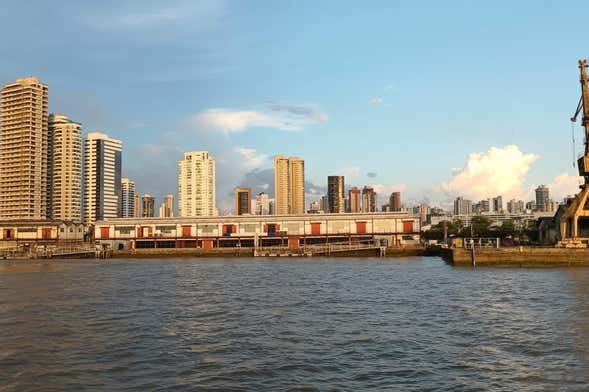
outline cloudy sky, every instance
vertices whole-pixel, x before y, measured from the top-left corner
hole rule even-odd
[[[177,162],[187,150],[210,150],[217,162],[218,204],[222,212],[231,208],[231,190],[240,184],[272,192],[272,157],[277,154],[298,156],[305,160],[309,204],[324,191],[328,174],[344,174],[348,185],[373,185],[381,196],[400,189],[405,200],[445,203],[457,194],[477,199],[498,194],[531,199],[534,185],[549,184],[555,199],[574,192],[578,179],[572,166],[573,152],[569,119],[580,97],[577,59],[589,57],[589,42],[581,16],[589,13],[588,1],[481,2],[469,1],[429,2],[359,1],[155,1],[45,2],[1,0],[0,84],[33,74],[50,86],[50,111],[63,113],[84,124],[85,133],[99,130],[124,141],[124,174],[136,181],[139,192],[159,196],[176,192]],[[582,131],[576,126],[577,154],[581,148]]]

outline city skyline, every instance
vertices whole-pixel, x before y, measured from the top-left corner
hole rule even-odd
[[[530,7],[524,3],[494,7],[481,14],[475,5],[424,8],[383,3],[376,7],[348,4],[340,8],[322,4],[320,12],[309,13],[305,6],[291,7],[288,13],[277,8],[253,10],[234,2],[208,1],[199,5],[181,2],[161,4],[128,3],[119,9],[103,4],[75,4],[52,11],[51,21],[43,4],[32,10],[25,4],[7,4],[6,13],[29,15],[33,31],[8,20],[0,28],[4,33],[19,37],[0,49],[7,61],[0,65],[0,84],[33,74],[51,87],[50,112],[64,113],[82,123],[84,132],[102,131],[124,142],[128,159],[122,176],[134,179],[138,188],[160,199],[174,188],[173,174],[177,156],[188,150],[207,150],[218,159],[218,202],[221,212],[232,208],[234,187],[249,183],[254,195],[273,185],[267,177],[275,154],[299,156],[306,161],[309,201],[325,193],[325,178],[331,174],[346,175],[346,185],[372,185],[379,195],[399,189],[407,202],[449,203],[469,184],[481,185],[471,199],[482,193],[529,198],[538,184],[545,183],[562,196],[575,192],[578,179],[574,170],[568,118],[578,98],[578,81],[573,71],[578,58],[586,57],[580,26],[569,23],[568,13],[553,5]],[[61,48],[76,47],[78,55],[66,63],[52,64],[50,54]],[[420,165],[403,166],[420,156],[436,157],[436,167]],[[494,20],[498,34],[471,27],[482,20]],[[390,152],[386,140],[403,140],[404,147]],[[349,30],[349,21],[342,15],[353,15],[362,28]],[[490,163],[482,173],[474,173],[469,168],[484,162]],[[497,44],[512,35],[522,37],[506,46]],[[476,100],[468,99],[474,88],[486,93]],[[35,56],[23,42],[35,42]],[[422,101],[436,102],[425,113]],[[441,32],[434,43],[429,37],[433,30]],[[511,170],[499,167],[509,158]],[[277,37],[262,26],[281,31]],[[493,184],[479,183],[486,178],[494,178]],[[253,22],[280,21],[280,29],[274,24]],[[587,7],[579,1],[575,13]],[[427,118],[436,118],[436,124],[425,124]],[[45,36],[38,33],[37,28],[50,31]],[[330,25],[329,31],[316,26]],[[150,183],[154,176],[162,180]]]

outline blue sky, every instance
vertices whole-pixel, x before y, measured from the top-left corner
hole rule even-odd
[[[577,59],[589,57],[589,42],[581,15],[589,14],[589,2],[457,2],[235,1],[208,0],[199,2],[187,1],[16,2],[2,1],[0,84],[34,74],[50,86],[50,111],[63,113],[84,124],[84,132],[99,130],[124,141],[124,174],[136,180],[139,192],[159,196],[176,192],[176,165],[185,150],[209,150],[217,160],[218,203],[222,210],[231,207],[230,191],[237,185],[251,185],[258,191],[271,186],[271,157],[277,154],[299,156],[305,160],[310,203],[324,190],[327,174],[346,174],[346,185],[375,185],[383,203],[387,192],[399,188],[408,202],[426,201],[443,204],[458,194],[476,198],[498,194],[529,199],[534,185],[551,183],[555,199],[575,191],[577,179],[572,163],[571,127],[568,120],[580,96]],[[577,125],[577,150],[581,149],[582,132]]]

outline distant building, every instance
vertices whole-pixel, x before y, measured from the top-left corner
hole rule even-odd
[[[502,196],[498,196],[492,199],[493,211],[499,213],[503,212],[503,207]]]
[[[428,219],[430,210],[429,206],[427,204],[421,203],[419,206],[419,214],[421,221],[422,225],[424,225],[427,223],[429,223],[430,219]]]
[[[251,214],[251,188],[236,188],[235,193],[235,211],[236,215]]]
[[[321,209],[321,203],[317,201],[315,201],[310,204],[310,207],[307,213],[319,213],[323,212]]]
[[[130,218],[135,217],[135,201],[137,196],[135,189],[135,183],[127,178],[121,178],[121,190],[122,194],[121,201],[122,205],[121,212],[121,218]]]
[[[536,201],[536,209],[544,213],[547,209],[549,201],[549,188],[544,185],[540,185],[535,189]]]
[[[530,211],[533,212],[537,210],[537,206],[535,201],[530,201],[525,204],[525,209]]]
[[[122,153],[122,142],[108,137],[108,135],[101,133],[89,133],[85,139],[84,150],[84,188],[83,211],[84,222],[92,224],[97,220],[117,217],[121,215],[122,196],[121,187]]]
[[[0,92],[0,167],[0,219],[38,220],[47,218],[50,214],[50,209],[49,156],[48,107],[48,86],[40,82],[37,78],[32,78],[19,79],[15,82],[4,86]]]
[[[376,212],[376,194],[373,188],[368,186],[365,186],[362,190],[362,212]]]
[[[344,196],[344,176],[328,176],[328,188],[327,192],[329,207],[329,213],[345,213]]]
[[[277,215],[302,214],[305,212],[304,167],[304,161],[296,157],[287,158],[280,156],[274,157],[275,179],[275,212]]]
[[[349,212],[353,213],[357,213],[361,211],[361,193],[360,189],[356,187],[351,187],[353,188],[349,189],[348,195],[349,203]]]
[[[344,200],[344,211],[348,213],[350,212],[350,205],[349,200],[350,199],[346,198]]]
[[[457,215],[468,215],[472,214],[472,202],[469,200],[465,199],[462,197],[457,197],[454,202],[454,214]]]
[[[169,194],[164,197],[164,201],[162,205],[160,207],[158,213],[159,211],[159,217],[165,218],[169,218],[174,216],[174,196],[171,194]]]
[[[50,114],[49,119],[49,158],[50,165],[48,177],[51,188],[48,193],[51,199],[49,214],[51,218],[57,220],[81,222],[82,172],[82,129],[81,124],[71,121],[67,116],[59,114]]]
[[[269,215],[270,213],[270,202],[269,195],[264,192],[260,192],[256,197],[254,207],[254,211],[255,215]]]
[[[401,193],[399,192],[393,192],[390,197],[389,199],[389,203],[390,211],[401,211],[402,207],[401,198]]]
[[[525,205],[524,201],[512,199],[507,202],[507,212],[511,214],[519,214],[523,213],[525,209]]]
[[[321,211],[325,212],[329,211],[329,203],[328,196],[322,196],[321,200],[320,201],[320,207]]]
[[[142,217],[146,218],[150,217],[154,217],[155,203],[155,198],[148,194],[146,194],[141,197],[142,209]]]
[[[184,159],[179,161],[178,166],[178,213],[180,217],[212,216],[216,216],[216,210],[215,201],[216,197],[215,182],[215,161],[207,151],[195,151],[184,153]]]
[[[269,199],[268,205],[269,207],[269,215],[274,215],[276,210],[275,209],[275,199]]]
[[[139,194],[135,191],[133,206],[133,216],[138,218],[141,214],[140,213],[140,208],[141,204]]]

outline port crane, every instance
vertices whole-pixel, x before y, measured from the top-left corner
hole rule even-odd
[[[558,211],[555,217],[558,226],[560,237],[557,247],[571,247],[578,248],[587,247],[589,242],[589,79],[587,73],[587,60],[579,60],[578,65],[580,72],[581,96],[574,114],[570,119],[572,123],[576,122],[579,115],[582,113],[582,124],[585,134],[584,147],[584,155],[577,159],[578,174],[584,178],[584,182],[580,187],[580,192],[573,198],[569,200],[566,206]]]
[[[581,112],[583,112],[582,121],[582,125],[585,131],[585,139],[584,143],[585,147],[583,156],[578,159],[577,164],[578,162],[579,175],[584,177],[585,181],[583,187],[589,185],[589,81],[586,70],[588,66],[586,60],[579,60],[581,92],[581,96],[575,112],[570,120],[574,123]]]

